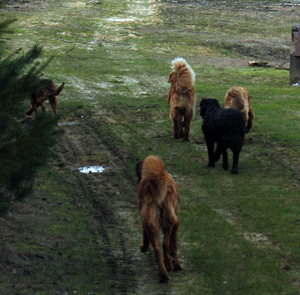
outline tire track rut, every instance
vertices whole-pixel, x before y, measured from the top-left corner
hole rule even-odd
[[[91,203],[93,209],[91,213],[98,222],[99,226],[96,233],[101,241],[101,255],[105,256],[107,271],[114,283],[109,294],[180,294],[172,288],[179,282],[181,276],[176,273],[172,282],[168,284],[158,284],[157,265],[152,250],[145,254],[140,253],[139,248],[141,241],[141,226],[137,208],[137,186],[134,171],[127,171],[126,164],[128,160],[138,160],[134,156],[114,145],[113,139],[109,139],[109,130],[99,129],[99,122],[94,121],[90,114],[76,119],[68,118],[60,123],[65,132],[58,142],[57,154],[58,158],[55,165],[60,169],[71,169],[74,173],[76,180],[80,185],[82,192]],[[102,173],[80,173],[78,167],[98,165],[108,168]]]

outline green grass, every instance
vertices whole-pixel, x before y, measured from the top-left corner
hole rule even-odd
[[[48,17],[42,9],[33,14],[28,10],[17,12],[9,11],[12,17],[17,15],[19,20],[15,25],[20,36],[15,35],[7,45],[7,52],[22,45],[24,50],[36,42],[44,44],[45,48],[44,57],[56,56],[44,73],[58,83],[66,82],[66,87],[60,98],[59,111],[77,115],[91,114],[98,127],[111,143],[140,159],[152,154],[158,155],[164,160],[167,170],[176,177],[181,197],[179,252],[186,260],[185,270],[180,275],[198,283],[193,286],[187,283],[184,288],[190,295],[201,289],[206,294],[299,294],[299,274],[300,252],[299,248],[300,208],[298,200],[299,186],[300,127],[299,122],[299,88],[289,85],[289,71],[271,68],[249,68],[247,62],[254,59],[265,60],[277,66],[290,57],[284,55],[290,45],[290,24],[298,15],[299,7],[276,6],[271,11],[259,6],[263,1],[239,1],[239,6],[229,0],[224,7],[204,6],[191,2],[172,4],[167,1],[159,2],[154,15],[140,16],[141,20],[134,22],[115,22],[106,20],[112,17],[127,18],[134,16],[129,0],[120,6],[118,1],[107,0],[79,8],[74,5],[76,1],[60,1],[64,8],[58,15],[54,2],[47,5]],[[255,114],[254,129],[247,135],[254,141],[245,145],[240,156],[239,175],[232,175],[221,168],[221,162],[214,169],[207,168],[207,153],[201,129],[202,121],[199,115],[199,102],[201,98],[217,98],[223,106],[226,90],[237,85],[246,87],[250,93]],[[96,276],[105,290],[111,282],[102,271],[95,273],[83,272],[87,262],[105,264],[105,259],[97,254],[93,240],[86,229],[84,221],[89,211],[68,212],[61,206],[50,213],[58,217],[46,229],[47,235],[66,236],[74,232],[74,224],[78,224],[79,231],[76,236],[70,235],[70,243],[59,251],[47,250],[50,256],[62,256],[62,263],[70,263],[72,268],[79,261],[70,279],[83,276],[87,286],[74,285],[84,294],[96,286],[91,277]],[[171,60],[178,56],[184,56],[196,72],[197,108],[191,127],[191,144],[173,140],[167,97],[169,86],[167,82],[171,69]],[[76,209],[76,199],[85,200],[78,194],[79,188],[68,184],[55,173],[46,176],[51,180],[38,188],[53,202],[69,202],[71,195]],[[31,242],[16,245],[25,250],[33,248]],[[128,159],[127,164],[129,170],[133,171],[136,161]],[[54,272],[50,262],[45,266],[44,273]],[[136,199],[136,187],[126,199]],[[41,24],[51,20],[59,25],[47,26]],[[265,47],[274,49],[274,54],[265,53]],[[78,239],[80,243],[72,247],[71,239]],[[67,224],[60,225],[59,220],[69,219]],[[28,20],[31,26],[19,26]],[[92,218],[89,226],[96,227]],[[59,37],[74,43],[62,42]],[[229,152],[230,165],[233,155]],[[250,56],[252,48],[256,56]],[[250,4],[247,10],[240,10]],[[145,7],[151,5],[143,1]],[[267,1],[271,4],[279,1]]]

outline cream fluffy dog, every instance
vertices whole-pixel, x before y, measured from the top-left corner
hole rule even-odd
[[[246,128],[246,133],[248,133],[252,128],[253,127],[254,113],[251,103],[251,97],[249,93],[246,89],[246,88],[241,87],[237,86],[239,87],[234,87],[228,90],[225,96],[225,108],[233,108],[239,110],[242,114],[245,122]]]
[[[173,69],[172,73],[170,74],[169,81],[171,84],[168,97],[168,103],[170,107],[170,116],[173,122],[173,130],[174,134],[173,138],[176,139],[183,137],[185,141],[189,141],[190,124],[194,115],[196,102],[196,90],[194,85],[195,83],[195,74],[191,67],[187,63],[183,58],[177,58],[172,61]],[[181,121],[183,117],[184,121]]]

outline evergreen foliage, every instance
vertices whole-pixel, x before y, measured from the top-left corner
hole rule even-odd
[[[4,58],[3,49],[4,43],[0,42],[0,215],[4,214],[8,209],[11,203],[28,195],[32,190],[34,179],[39,169],[46,164],[51,154],[51,148],[55,142],[55,136],[58,132],[56,126],[58,116],[54,116],[49,112],[34,118],[28,122],[24,119],[25,112],[30,108],[30,101],[31,93],[43,86],[38,79],[42,71],[50,61],[40,65],[37,60],[40,56],[42,52],[41,46],[36,45],[25,54],[21,54],[21,49]],[[11,33],[8,27],[14,20],[5,20],[0,23],[0,40],[3,34]],[[0,6],[5,2],[0,0]]]

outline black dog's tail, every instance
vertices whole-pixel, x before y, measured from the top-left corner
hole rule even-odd
[[[142,178],[142,171],[143,165],[143,161],[139,161],[136,166],[136,172],[138,179],[138,184],[139,184]]]

